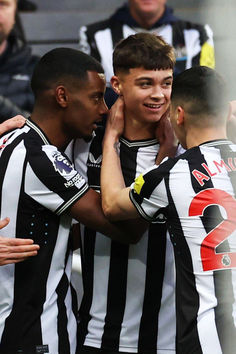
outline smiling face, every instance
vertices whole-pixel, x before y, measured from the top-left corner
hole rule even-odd
[[[130,119],[137,122],[146,124],[147,123],[154,123],[158,121],[166,111],[169,106],[170,102],[171,89],[173,77],[173,73],[172,69],[162,70],[148,70],[141,68],[134,68],[129,70],[129,74],[119,74],[111,80],[113,87],[117,93],[123,95],[125,106],[125,115],[126,119]]]
[[[66,113],[63,122],[63,128],[67,135],[71,138],[83,137],[84,138],[90,138],[93,132],[97,127],[96,123],[102,120],[103,114],[107,113],[107,107],[104,101],[105,83],[105,78],[104,74],[100,74],[96,72],[88,71],[88,76],[87,81],[83,82],[83,84],[75,85],[71,85],[68,89],[68,104],[66,109]]]

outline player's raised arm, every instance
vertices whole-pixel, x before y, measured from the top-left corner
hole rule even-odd
[[[124,120],[123,113],[123,101],[120,97],[112,108],[109,115],[106,128],[106,132],[104,137],[102,166],[101,173],[101,188],[102,204],[103,210],[107,218],[111,220],[123,220],[131,218],[138,218],[138,213],[129,198],[129,192],[130,188],[126,188],[124,182],[120,164],[120,161],[117,148],[119,142],[119,138],[123,131]]]
[[[23,261],[29,257],[38,255],[37,254],[39,249],[39,245],[33,244],[33,240],[29,239],[11,238],[4,237],[0,236],[0,266],[7,265],[5,264],[17,263]],[[0,220],[0,229],[1,229],[6,226],[9,222],[9,218],[4,218],[6,219]]]

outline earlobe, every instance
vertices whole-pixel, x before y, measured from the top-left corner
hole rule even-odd
[[[68,103],[68,97],[66,88],[63,86],[58,86],[55,91],[55,95],[57,102],[60,106],[64,108],[65,107],[67,107]]]

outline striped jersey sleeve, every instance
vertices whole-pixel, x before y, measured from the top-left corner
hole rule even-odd
[[[30,146],[27,147],[28,155],[25,173],[25,192],[40,204],[59,215],[75,202],[88,190],[88,186],[84,179],[75,169],[73,165],[67,157],[66,155],[61,152],[53,145],[42,145],[40,149],[38,147]],[[31,144],[26,141],[26,145]]]
[[[165,213],[165,209],[168,205],[168,199],[165,182],[166,178],[168,178],[169,171],[174,164],[174,159],[169,159],[157,167],[156,165],[149,169],[143,174],[141,174],[136,178],[134,183],[131,185],[130,198],[136,208],[142,217],[144,217],[147,221],[152,222],[159,221],[161,216]]]

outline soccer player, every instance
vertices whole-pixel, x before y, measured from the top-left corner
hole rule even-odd
[[[79,325],[78,329],[79,353],[133,353],[154,352],[170,354],[175,352],[175,305],[173,252],[169,238],[166,234],[165,223],[161,217],[157,223],[149,228],[138,243],[138,237],[134,230],[127,241],[137,242],[130,245],[111,240],[100,233],[88,228],[82,230],[81,252],[84,293],[79,313]],[[115,49],[113,56],[114,75],[111,81],[113,88],[124,99],[125,129],[117,147],[120,152],[122,170],[124,174],[126,186],[148,166],[154,164],[160,145],[156,138],[156,134],[161,135],[160,119],[165,113],[169,106],[175,58],[173,48],[164,42],[161,38],[151,34],[140,33],[131,36],[120,42]],[[89,144],[81,140],[77,140],[74,147],[75,164],[80,170],[90,186],[96,190],[100,190],[100,172],[102,156],[102,141],[104,132],[104,128],[97,128],[95,137]],[[113,174],[111,174],[109,183],[113,183]]]
[[[76,348],[76,334],[77,330],[75,293],[70,284],[71,270],[71,249],[69,239],[69,233],[72,217],[105,234],[123,237],[124,231],[107,221],[102,212],[99,195],[89,187],[83,178],[75,169],[63,151],[70,141],[76,137],[90,137],[98,122],[107,111],[104,101],[105,80],[102,67],[96,60],[81,52],[67,48],[58,48],[44,55],[36,66],[32,79],[32,87],[35,97],[35,104],[32,115],[23,127],[5,134],[0,140],[0,178],[1,218],[7,215],[11,221],[0,233],[4,236],[12,235],[33,239],[40,247],[38,255],[22,263],[3,265],[0,269],[1,286],[0,291],[0,354],[25,353],[75,354]]]
[[[174,81],[172,89],[170,119],[176,134],[182,146],[188,149],[185,153],[174,159],[170,159],[140,175],[130,188],[125,188],[120,167],[120,160],[117,154],[116,145],[123,130],[122,102],[117,102],[116,112],[112,115],[107,127],[104,145],[101,182],[104,212],[112,220],[124,219],[135,217],[139,214],[149,221],[156,222],[160,214],[165,215],[175,254],[176,276],[177,353],[185,354],[194,353],[216,353],[231,354],[235,352],[236,342],[236,316],[235,312],[236,298],[236,202],[235,198],[236,188],[236,146],[226,138],[226,120],[228,105],[224,80],[214,70],[204,67],[195,67],[180,74]],[[159,274],[158,267],[155,274]]]

